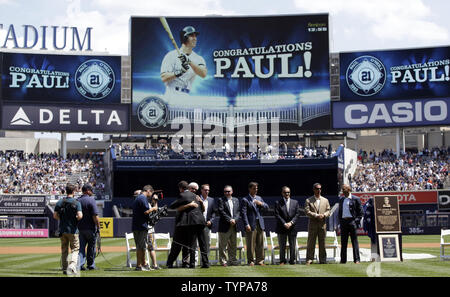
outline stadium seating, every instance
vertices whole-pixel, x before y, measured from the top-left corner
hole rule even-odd
[[[450,242],[445,240],[444,236],[449,236],[450,234],[450,229],[441,229],[440,250],[440,258],[443,260],[450,259],[450,255],[445,255],[445,250],[444,250],[446,246],[450,246]]]
[[[136,261],[132,261],[131,258],[131,252],[136,252],[136,247],[131,245],[130,242],[130,240],[133,245],[134,243],[134,237],[133,233],[125,233],[126,244],[127,252],[127,256],[126,254],[127,259],[127,263],[126,264],[128,268],[133,268],[131,267],[136,266]],[[149,254],[147,249],[146,248],[145,253],[147,263],[150,263]]]

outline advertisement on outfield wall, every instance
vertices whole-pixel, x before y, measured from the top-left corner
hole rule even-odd
[[[374,196],[383,195],[387,195],[391,196],[393,195],[398,197],[398,201],[400,205],[421,204],[438,204],[438,196],[437,191],[404,191],[402,192],[366,192],[362,193],[358,192],[352,192],[352,194],[360,198],[362,204],[365,204],[370,198],[374,198]]]
[[[340,101],[398,100],[405,99],[421,99],[448,97],[450,92],[450,47],[432,47],[426,48],[357,52],[340,53]]]
[[[450,98],[435,98],[433,99],[414,99],[410,100],[402,99],[403,100],[368,101],[362,100],[358,102],[333,102],[333,129],[372,128],[408,127],[419,126],[450,125],[450,119],[449,115],[450,107]]]
[[[438,207],[439,211],[446,211],[446,212],[450,211],[450,191],[439,191],[438,194]]]
[[[238,17],[131,17],[132,98],[131,131],[178,131],[180,122],[202,124],[206,127],[225,127],[232,129],[272,121],[279,121],[280,130],[301,130],[330,129],[331,123],[329,65],[329,31],[328,14],[303,15]]]
[[[123,104],[95,105],[96,106],[67,104],[53,104],[7,103],[3,102],[1,122],[3,130],[42,131],[84,132],[125,132],[129,130],[129,105]]]
[[[0,238],[47,238],[49,237],[49,233],[48,229],[0,229]]]
[[[62,55],[33,54],[13,53],[3,53],[2,72],[2,86],[1,90],[3,101],[13,101],[17,103],[25,102],[38,103],[60,103],[83,104],[120,104],[121,100],[121,56]]]
[[[47,200],[46,195],[4,195],[0,195],[0,215],[40,215],[44,214],[45,208],[47,204]]]

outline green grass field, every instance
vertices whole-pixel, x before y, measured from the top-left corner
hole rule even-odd
[[[244,265],[224,268],[220,266],[212,265],[210,269],[184,269],[180,268],[172,269],[163,269],[158,271],[140,272],[126,267],[126,257],[125,252],[105,252],[97,257],[96,262],[98,270],[81,272],[81,277],[141,277],[145,276],[158,277],[252,277],[260,276],[265,277],[362,277],[367,276],[367,269],[372,263],[362,263],[358,265],[350,262],[344,265],[340,264],[313,265],[309,266],[301,265],[287,265],[283,266],[273,265],[249,267]],[[60,267],[60,253],[49,254],[30,253],[26,254],[0,254],[0,277],[63,277]],[[440,252],[439,247],[433,248],[404,248],[403,253],[425,253],[437,256],[437,258],[417,260],[406,260],[402,262],[388,263],[378,263],[380,276],[385,277],[450,277],[450,261],[443,261],[439,259]],[[60,243],[59,238],[37,239],[5,239],[0,239],[0,248],[7,247],[59,247]],[[439,243],[439,235],[417,235],[415,236],[403,236],[403,243]],[[125,246],[125,238],[103,238],[101,246]],[[359,236],[360,244],[369,243],[369,239],[365,236]],[[162,251],[158,256],[158,260],[165,261],[167,254]]]

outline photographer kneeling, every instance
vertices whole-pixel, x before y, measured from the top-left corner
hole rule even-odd
[[[152,199],[154,192],[152,185],[145,185],[140,195],[137,196],[132,206],[133,211],[132,222],[132,226],[133,234],[136,246],[136,255],[137,257],[136,270],[143,271],[147,271],[152,270],[145,261],[145,249],[149,249],[153,265],[152,269],[160,269],[157,265],[156,256],[152,242],[149,238],[149,227],[148,223],[149,219],[149,214],[158,210],[157,200]],[[149,199],[152,203],[150,208]]]

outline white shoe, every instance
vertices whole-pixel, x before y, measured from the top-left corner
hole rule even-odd
[[[70,276],[77,276],[78,274],[77,268],[75,264],[72,263],[71,265],[70,263],[67,269],[67,275]]]

